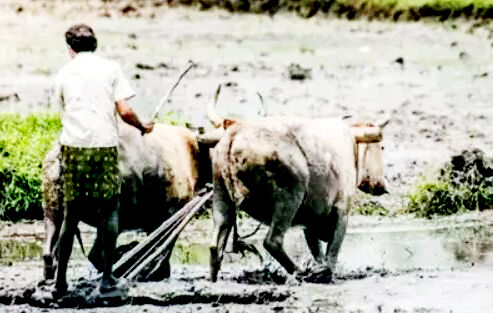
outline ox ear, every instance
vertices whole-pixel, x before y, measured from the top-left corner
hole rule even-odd
[[[381,128],[383,128],[389,124],[391,120],[390,118],[385,118],[387,119],[380,120],[376,122],[376,125],[380,127]]]
[[[223,128],[226,129],[235,124],[236,122],[237,121],[225,118],[223,121]]]

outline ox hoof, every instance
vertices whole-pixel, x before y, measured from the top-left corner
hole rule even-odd
[[[333,271],[329,268],[326,268],[322,269],[308,269],[301,273],[297,274],[297,275],[302,281],[312,283],[325,284],[332,283],[333,281]]]

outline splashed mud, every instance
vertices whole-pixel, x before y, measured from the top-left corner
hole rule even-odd
[[[488,279],[493,273],[493,211],[429,220],[419,220],[407,217],[385,218],[355,216],[351,219],[347,238],[343,245],[338,266],[331,279],[316,269],[302,238],[302,230],[296,229],[289,232],[286,239],[287,250],[297,263],[305,267],[304,276],[299,279],[289,275],[270,258],[261,247],[266,228],[262,228],[249,242],[256,245],[267,261],[260,264],[257,255],[248,254],[244,257],[228,252],[217,283],[209,282],[208,259],[200,260],[208,245],[203,234],[210,226],[207,220],[195,220],[178,241],[176,254],[188,256],[174,259],[171,278],[161,282],[128,283],[129,290],[125,297],[99,300],[96,296],[97,281],[86,259],[80,255],[71,261],[69,271],[69,296],[61,301],[52,301],[50,283],[39,284],[42,278],[42,260],[14,262],[9,266],[0,266],[0,311],[37,313],[54,308],[68,311],[90,309],[94,312],[131,312],[140,309],[156,313],[163,307],[172,312],[194,311],[199,309],[203,312],[241,312],[253,310],[296,312],[332,311],[336,312],[433,312],[483,312],[493,304],[489,295],[493,290],[493,283]],[[245,234],[258,225],[253,220],[241,219],[240,231]],[[22,224],[14,224],[4,228],[0,234],[16,233],[11,228],[22,228]],[[84,241],[88,241],[92,234],[83,226]],[[469,294],[472,300],[464,300],[462,294]]]

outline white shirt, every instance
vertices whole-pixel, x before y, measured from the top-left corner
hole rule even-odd
[[[116,105],[116,101],[127,99],[134,96],[134,92],[117,63],[98,56],[90,52],[80,52],[67,64],[61,68],[55,79],[55,99],[62,108],[62,131],[60,137],[60,143],[67,146],[92,148],[99,147],[112,147],[118,145],[118,129]]]

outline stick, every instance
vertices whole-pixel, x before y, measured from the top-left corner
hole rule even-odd
[[[134,270],[127,276],[128,279],[132,279],[136,277],[142,269],[146,267],[149,263],[166,250],[171,242],[176,239],[183,229],[188,223],[195,214],[209,198],[213,196],[213,191],[208,192],[208,193],[201,197],[199,202],[190,212],[186,217],[167,239],[162,246],[157,249],[153,254],[144,261]]]
[[[181,74],[176,82],[168,92],[161,100],[153,114],[151,116],[151,121],[155,121],[159,112],[162,108],[164,104],[168,101],[172,93],[176,87],[177,87],[181,80],[187,73],[191,68],[195,66],[194,62],[190,62],[190,64],[185,71]]]

